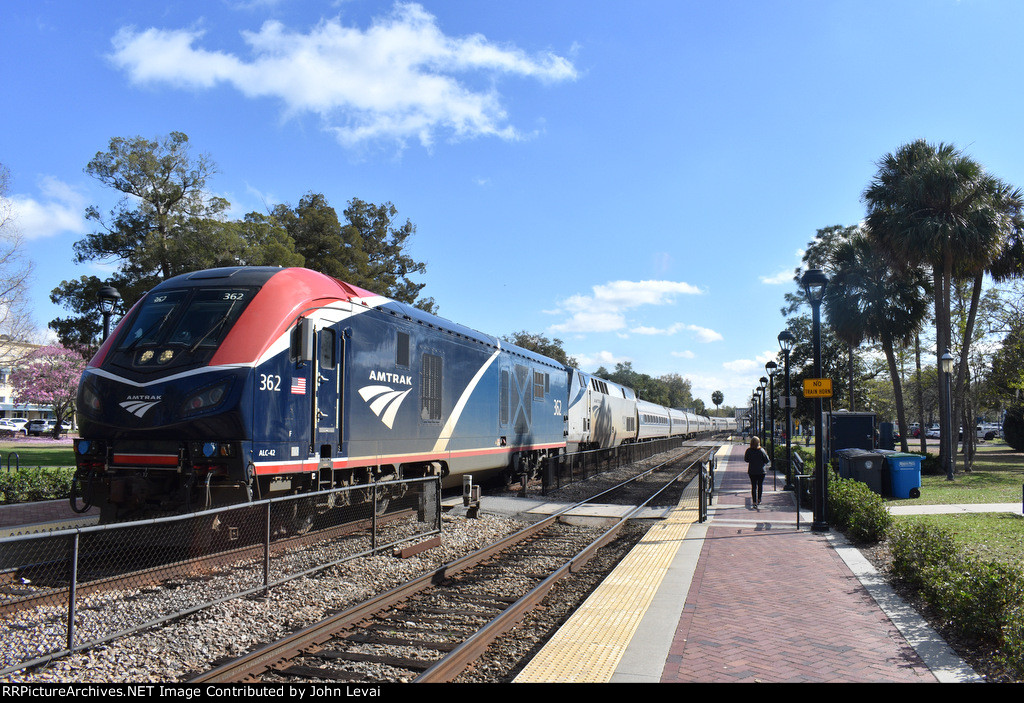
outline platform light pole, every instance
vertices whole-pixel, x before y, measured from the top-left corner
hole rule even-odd
[[[768,415],[768,425],[767,430],[771,439],[772,453],[770,453],[774,462],[775,440],[774,386],[774,376],[777,369],[777,365],[775,361],[768,361],[765,366],[768,376],[768,400],[766,408]]]
[[[758,423],[759,412],[756,388],[752,395],[751,402],[751,436],[758,436],[760,435]]]
[[[792,471],[792,450],[791,445],[792,423],[792,408],[790,404],[791,393],[790,380],[789,355],[795,341],[795,337],[789,330],[785,330],[778,335],[779,343],[784,355],[784,375],[786,406],[786,425],[785,429],[786,439],[786,483],[783,490],[794,490]]]
[[[946,472],[946,478],[949,482],[954,480],[953,465],[953,454],[956,449],[956,442],[953,438],[953,420],[951,414],[951,377],[953,370],[954,359],[947,348],[940,361],[945,389],[945,395],[946,407],[944,427],[940,429],[944,447],[944,461]]]
[[[101,311],[103,318],[103,341],[106,341],[109,335],[110,319],[118,301],[121,297],[117,289],[109,285],[101,287],[98,293]]]
[[[769,455],[773,464],[776,460],[775,455],[775,430],[774,389],[774,377],[777,367],[776,361],[768,361],[765,366],[768,376],[768,398],[766,408],[768,415],[768,423],[767,430],[771,440],[771,451]],[[776,485],[774,482],[778,472],[773,469],[773,489]]]
[[[822,452],[822,401],[820,397],[815,397],[814,407],[815,417],[815,469],[812,530],[821,531],[829,529],[826,519],[827,492]],[[829,279],[821,269],[809,269],[803,275],[801,281],[806,295],[812,307],[814,364],[815,378],[821,378],[820,308]]]
[[[761,443],[763,448],[766,444],[767,430],[766,407],[766,391],[768,380],[766,377],[762,376],[759,380],[759,389],[761,401]]]

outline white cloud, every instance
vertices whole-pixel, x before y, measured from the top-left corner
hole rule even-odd
[[[792,269],[784,269],[771,276],[761,276],[760,279],[762,283],[773,285],[784,284],[793,282],[794,278],[794,274]]]
[[[550,83],[576,79],[577,72],[570,60],[546,51],[531,55],[515,47],[497,44],[480,35],[449,37],[441,32],[435,17],[416,3],[396,3],[392,11],[365,29],[344,25],[337,19],[324,20],[306,33],[290,30],[278,21],[267,21],[258,31],[241,33],[252,54],[249,58],[198,47],[204,31],[122,28],[113,39],[113,61],[138,84],[162,83],[181,88],[211,89],[220,84],[230,85],[249,98],[274,98],[284,103],[286,115],[316,114],[323,122],[323,127],[347,147],[369,141],[418,139],[425,146],[431,145],[440,131],[457,138],[492,136],[511,140],[523,137],[510,123],[494,83],[499,76],[513,75]],[[471,89],[461,78],[483,73],[488,89]]]
[[[592,371],[601,366],[608,368],[612,368],[619,363],[624,363],[632,360],[630,357],[622,356],[617,356],[608,351],[603,351],[588,355],[572,354],[578,363],[578,367],[583,370],[588,370]]]
[[[719,333],[713,330],[695,325],[687,325],[685,329],[695,332],[700,342],[710,342],[723,340],[723,336]]]
[[[763,374],[764,370],[764,366],[767,362],[776,360],[779,355],[775,352],[767,351],[760,354],[754,359],[741,359],[727,362],[723,362],[722,366],[727,370],[736,374],[752,373]]]
[[[640,326],[632,328],[630,331],[635,334],[648,335],[673,335],[683,331],[689,331],[694,332],[699,341],[707,343],[708,342],[721,341],[724,337],[719,333],[710,329],[691,324],[676,323],[666,328],[659,328],[647,326]]]
[[[570,314],[570,319],[563,323],[551,326],[551,330],[557,332],[611,332],[626,329],[625,311],[647,305],[665,305],[673,303],[678,295],[695,295],[703,292],[697,287],[684,282],[649,280],[645,281],[615,281],[592,287],[593,295],[574,295],[562,302],[561,312]],[[636,327],[633,331],[639,334],[672,334],[691,326],[674,325],[666,330],[643,326]]]
[[[26,240],[45,238],[66,232],[81,233],[87,229],[84,218],[85,198],[70,186],[52,177],[42,179],[40,187],[42,197],[39,199],[24,195],[13,195],[9,200],[12,218],[12,223]]]

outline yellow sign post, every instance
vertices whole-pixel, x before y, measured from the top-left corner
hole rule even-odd
[[[832,383],[831,379],[805,379],[803,382],[803,389],[804,397],[809,398],[828,398],[832,397]]]

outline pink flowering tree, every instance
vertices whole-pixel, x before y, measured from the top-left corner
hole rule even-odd
[[[60,425],[66,420],[70,420],[74,409],[79,381],[87,361],[78,353],[60,346],[47,346],[33,350],[11,374],[10,383],[16,395],[18,404],[32,404],[52,407],[56,421],[54,435],[58,436]]]

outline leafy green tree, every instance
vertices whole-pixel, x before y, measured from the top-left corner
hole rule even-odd
[[[569,357],[564,349],[562,340],[557,338],[550,339],[543,335],[529,332],[523,330],[501,337],[505,341],[553,359],[571,368],[578,368],[578,363],[574,357]]]
[[[400,224],[396,223],[397,209],[390,203],[375,205],[356,199],[350,200],[341,220],[323,194],[307,193],[294,208],[282,204],[275,208],[274,215],[284,226],[295,243],[295,251],[304,257],[306,266],[351,284],[417,307],[428,312],[436,312],[436,306],[432,298],[419,298],[425,284],[414,282],[409,276],[425,274],[426,265],[411,258],[406,252],[409,240],[415,232],[415,226],[408,220]]]
[[[425,273],[425,266],[406,255],[405,248],[415,229],[411,222],[395,224],[396,210],[392,204],[370,205],[356,199],[351,200],[342,223],[323,195],[310,193],[294,209],[281,204],[268,214],[250,213],[238,222],[225,219],[228,201],[208,195],[207,184],[217,169],[206,155],[193,156],[186,134],[175,132],[160,140],[148,140],[141,137],[111,139],[107,150],[96,154],[86,167],[86,172],[124,196],[105,218],[95,206],[87,209],[86,216],[97,228],[74,245],[76,263],[97,262],[114,265],[115,269],[104,282],[92,275],[64,281],[51,292],[51,300],[74,314],[52,320],[50,326],[66,346],[94,348],[100,329],[99,289],[107,284],[117,288],[122,298],[122,313],[159,282],[175,275],[214,267],[241,265],[305,266],[433,313],[434,300],[418,298],[424,284],[413,282],[408,276]]]
[[[911,343],[927,314],[930,286],[927,274],[919,267],[893,268],[859,227],[830,228],[817,244],[808,248],[808,256],[820,256],[821,260],[807,262],[811,265],[828,270],[831,278],[824,299],[825,314],[836,335],[849,345],[851,359],[853,350],[866,340],[879,343],[885,356],[892,386],[898,425],[901,429],[908,427],[903,397],[901,373],[896,360],[897,348]],[[905,432],[901,434],[901,449],[908,452],[908,441]]]

